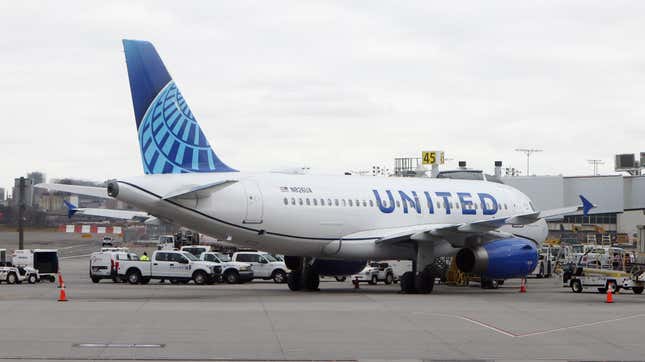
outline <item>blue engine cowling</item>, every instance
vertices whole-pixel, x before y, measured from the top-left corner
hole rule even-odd
[[[367,262],[365,260],[361,261],[332,260],[328,259],[316,259],[312,265],[313,270],[317,273],[324,276],[342,276],[353,275],[358,273],[365,267]]]
[[[493,241],[481,246],[474,248],[465,248],[460,250],[456,256],[456,263],[458,268],[463,272],[480,274],[489,278],[496,279],[505,279],[519,277],[524,277],[533,271],[537,265],[538,257],[538,253],[535,243],[527,239],[515,237]]]

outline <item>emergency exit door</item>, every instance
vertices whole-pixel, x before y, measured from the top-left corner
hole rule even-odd
[[[243,222],[246,224],[258,224],[262,223],[263,213],[263,205],[261,192],[257,182],[251,180],[247,180],[243,182],[243,183],[246,194],[246,201],[247,207],[246,216]]]

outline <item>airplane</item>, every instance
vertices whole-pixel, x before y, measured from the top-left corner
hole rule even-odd
[[[285,261],[290,271],[286,282],[291,290],[318,290],[320,276],[343,276],[358,273],[368,260],[400,259],[412,261],[413,269],[401,276],[401,290],[406,293],[429,293],[433,291],[435,276],[432,266],[438,256],[455,257],[457,267],[464,272],[476,273],[493,280],[527,276],[537,265],[538,249],[549,233],[545,219],[581,211],[586,215],[595,206],[580,194],[581,205],[542,211],[537,210],[528,196],[510,186],[490,181],[429,178],[412,178],[321,175],[271,172],[243,172],[230,167],[217,156],[153,45],[147,41],[123,40],[124,48],[144,175],[108,180],[106,188],[49,184],[37,185],[43,188],[121,200],[161,219],[168,220],[241,247],[248,247],[285,255]]]

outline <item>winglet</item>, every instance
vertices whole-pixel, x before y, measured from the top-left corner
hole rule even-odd
[[[66,205],[68,209],[67,215],[71,220],[71,218],[78,210],[78,208],[76,206],[69,202],[65,200],[63,200],[64,204]]]
[[[585,196],[579,195],[580,200],[581,199],[583,206],[582,204],[583,215],[586,216],[588,215],[589,211],[593,208],[595,208],[595,205],[593,204],[584,197]]]

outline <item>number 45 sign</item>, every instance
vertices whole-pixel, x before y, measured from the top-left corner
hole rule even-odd
[[[444,164],[444,152],[442,151],[423,151],[422,154],[422,164],[427,165],[433,165]]]

